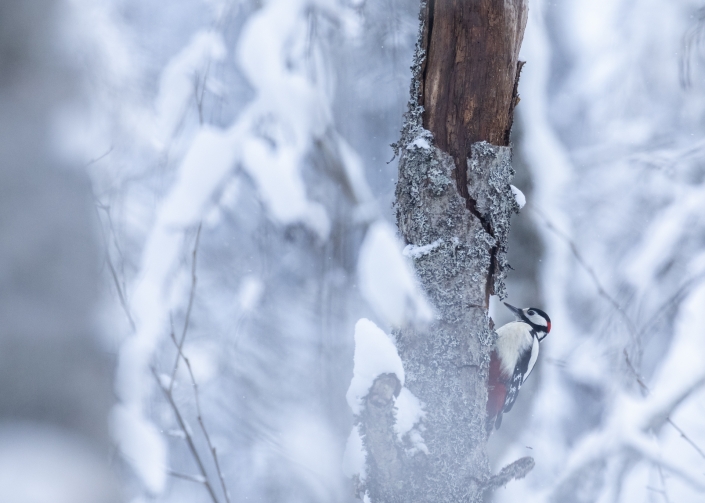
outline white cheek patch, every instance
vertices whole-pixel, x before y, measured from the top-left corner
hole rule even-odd
[[[536,314],[530,315],[526,314],[527,318],[534,324],[540,327],[546,327],[546,320],[541,316],[535,313]]]

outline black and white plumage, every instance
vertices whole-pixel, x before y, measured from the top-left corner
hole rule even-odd
[[[539,343],[549,334],[551,327],[551,320],[545,312],[536,308],[528,308],[520,309],[505,303],[508,308],[516,315],[517,321],[511,322],[496,330],[498,337],[490,359],[488,400],[487,404],[488,430],[500,427],[503,413],[510,411],[521,387],[528,377],[535,366],[539,353]]]

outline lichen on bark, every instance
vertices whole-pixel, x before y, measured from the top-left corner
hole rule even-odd
[[[405,386],[424,403],[425,416],[420,427],[428,452],[405,450],[393,432],[394,400],[374,404],[369,401],[359,419],[367,454],[367,478],[358,490],[373,502],[481,502],[487,490],[527,473],[534,464],[526,460],[492,478],[486,453],[485,411],[489,357],[496,337],[488,313],[490,294],[505,296],[507,242],[511,215],[519,209],[509,186],[514,174],[511,164],[511,148],[482,142],[471,143],[467,164],[467,195],[458,185],[460,167],[452,156],[435,145],[433,134],[423,127],[423,108],[419,103],[426,53],[424,15],[429,12],[424,1],[421,10],[421,27],[413,62],[409,104],[399,142],[392,146],[400,162],[395,205],[398,230],[405,243],[418,247],[433,244],[431,248],[410,256],[419,279],[436,313],[436,320],[427,327],[407,326],[398,328],[395,333],[406,376]]]

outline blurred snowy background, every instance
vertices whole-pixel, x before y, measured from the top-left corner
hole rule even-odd
[[[418,0],[186,0],[10,1],[0,3],[0,192],[0,320],[0,467],[0,490],[1,501],[90,501],[114,501],[116,473],[126,502],[354,501],[340,462],[353,419],[345,397],[352,376],[354,322],[366,316],[385,330],[407,318],[427,314],[394,238],[392,207],[396,169],[389,144],[397,140],[408,95],[411,56],[417,33]],[[511,228],[509,302],[545,308],[554,322],[539,363],[512,412],[488,443],[494,470],[523,455],[534,456],[537,468],[525,479],[497,491],[493,501],[700,502],[705,496],[705,46],[705,4],[686,0],[531,0],[513,142],[517,184],[529,200]],[[47,488],[31,496],[16,491],[46,473],[85,473],[86,465],[97,471],[92,477],[60,477],[61,500]],[[499,302],[491,314],[498,325],[511,320]]]

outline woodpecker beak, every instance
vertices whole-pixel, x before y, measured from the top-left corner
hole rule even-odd
[[[511,311],[512,311],[517,318],[521,319],[522,315],[522,313],[521,309],[515,307],[505,302],[504,301],[504,305]]]

